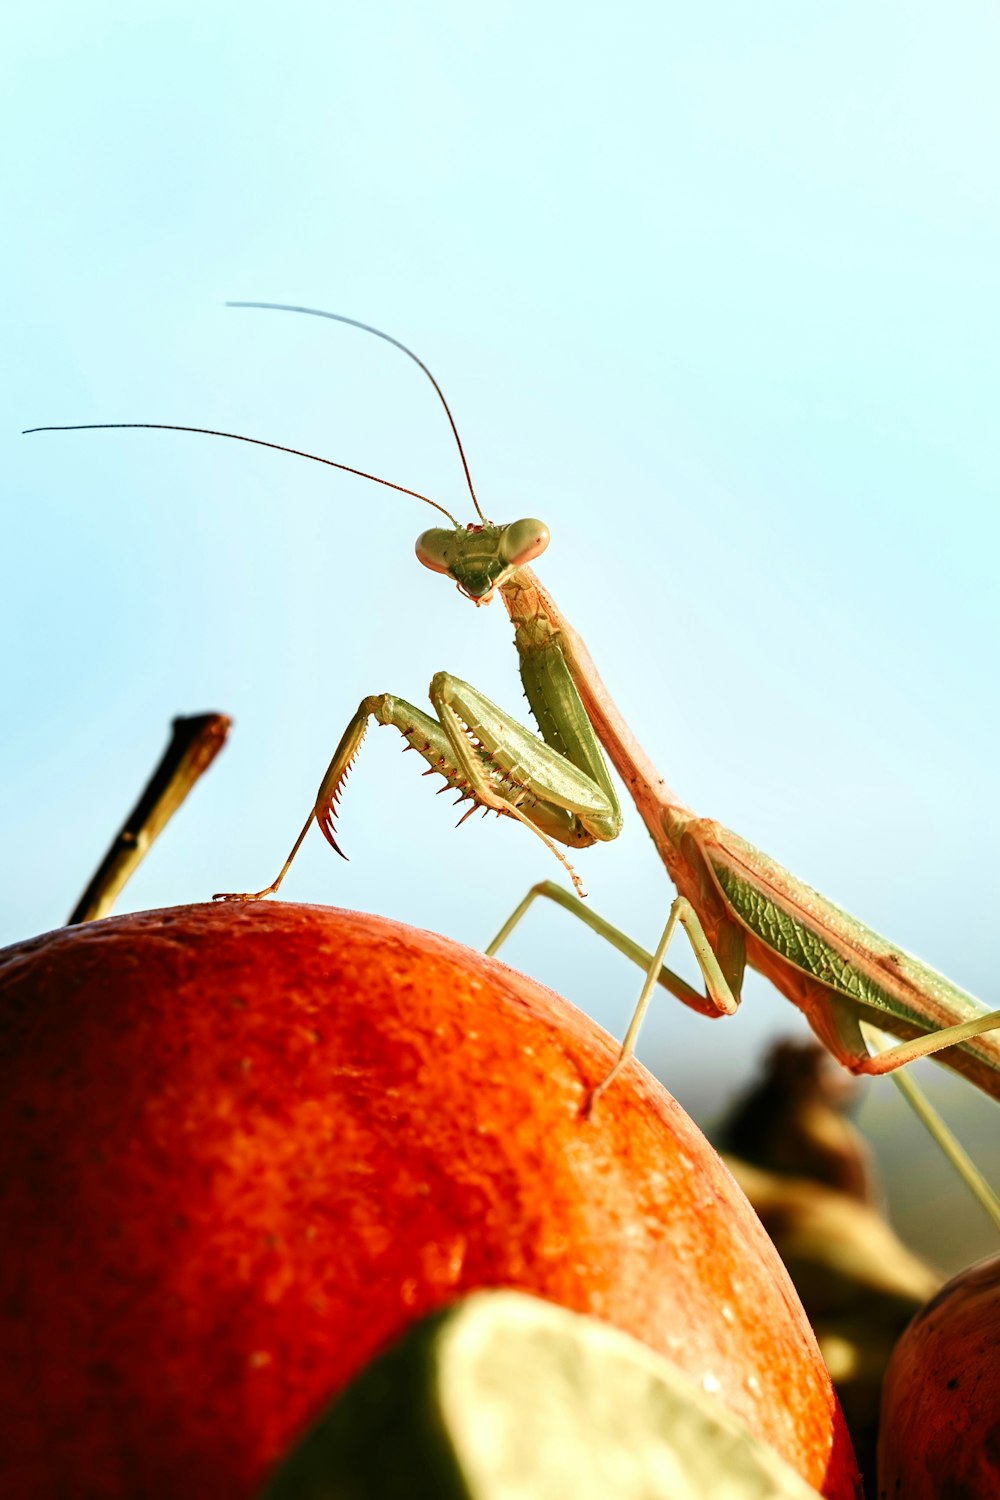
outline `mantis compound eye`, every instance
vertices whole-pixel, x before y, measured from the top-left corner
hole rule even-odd
[[[512,523],[503,531],[500,541],[500,551],[505,562],[514,567],[522,566],[540,555],[547,548],[550,538],[549,528],[541,521],[533,518],[525,518]]]
[[[454,533],[445,529],[433,528],[422,533],[415,544],[416,557],[425,567],[440,573],[447,573],[454,543]]]

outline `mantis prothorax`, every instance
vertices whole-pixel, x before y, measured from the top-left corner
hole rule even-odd
[[[292,452],[400,490],[435,507],[452,525],[423,532],[415,549],[422,564],[452,579],[465,597],[480,606],[499,593],[514,627],[522,681],[542,738],[507,715],[471,686],[441,672],[431,681],[430,696],[437,718],[389,693],[365,697],[341,738],[305,824],[275,881],[262,891],[219,899],[254,900],[276,892],[314,820],[339,854],[333,831],[336,804],[371,717],[393,726],[445,781],[476,807],[513,817],[537,833],[579,882],[557,844],[575,849],[616,837],[623,821],[601,746],[627,787],[678,892],[653,957],[603,923],[576,897],[547,881],[533,888],[487,951],[494,952],[536,894],[551,896],[647,969],[647,978],[615,1067],[594,1093],[604,1089],[632,1054],[639,1026],[656,982],[699,1013],[713,1017],[735,1012],[747,962],[760,971],[804,1013],[814,1031],[840,1062],[855,1073],[884,1074],[926,1055],[951,1049],[940,1059],[1000,1100],[1000,1039],[988,1033],[1000,1026],[1000,1010],[986,1013],[976,1000],[937,972],[876,934],[716,821],[700,817],[673,792],[636,740],[602,682],[582,641],[527,565],[543,551],[550,537],[543,522],[529,518],[498,526],[485,518],[477,500],[454,420],[436,380],[412,349],[372,326],[322,310],[265,303],[237,303],[332,318],[375,334],[409,355],[431,380],[451,423],[478,521],[462,527],[445,508],[427,496],[340,463],[237,434],[151,423],[84,424],[197,431]],[[678,922],[687,933],[705,983],[704,995],[662,965]],[[873,1057],[861,1033],[862,1021],[906,1040]]]

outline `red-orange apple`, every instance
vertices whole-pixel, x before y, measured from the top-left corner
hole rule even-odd
[[[828,1377],[788,1276],[734,1181],[685,1113],[639,1065],[632,1065],[585,1119],[582,1105],[614,1056],[611,1039],[564,1001],[496,961],[394,922],[317,907],[273,904],[180,907],[94,922],[24,942],[0,954],[0,1172],[4,1209],[0,1270],[0,1494],[26,1500],[73,1496],[139,1500],[248,1500],[319,1408],[415,1318],[477,1287],[516,1287],[607,1320],[671,1357],[830,1498],[855,1495],[854,1459]]]

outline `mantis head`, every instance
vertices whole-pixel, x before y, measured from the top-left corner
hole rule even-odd
[[[548,545],[550,534],[546,525],[538,519],[525,518],[505,525],[497,525],[487,522],[452,529],[434,528],[426,531],[418,538],[415,549],[418,560],[431,570],[451,576],[462,593],[478,605],[490,602],[495,588],[502,585],[514,570],[525,565],[541,554]]]

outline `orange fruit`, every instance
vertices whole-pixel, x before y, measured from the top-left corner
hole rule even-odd
[[[415,1319],[479,1287],[515,1287],[616,1324],[682,1366],[827,1497],[855,1495],[854,1459],[832,1388],[793,1288],[761,1226],[720,1160],[679,1106],[636,1064],[582,1117],[584,1101],[615,1055],[611,1039],[565,1001],[494,960],[392,921],[319,907],[264,902],[149,911],[60,930],[0,953],[0,1173],[5,1213],[0,1272],[0,1493],[23,1500],[79,1496],[248,1500],[325,1403]]]

